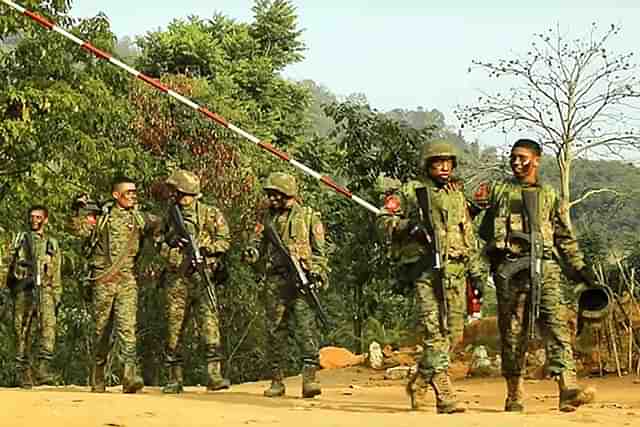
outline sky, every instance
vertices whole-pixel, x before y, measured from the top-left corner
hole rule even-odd
[[[472,103],[479,93],[493,85],[481,73],[468,71],[473,59],[496,60],[514,53],[525,52],[535,33],[559,26],[568,36],[577,37],[587,34],[594,21],[602,30],[613,24],[622,25],[622,32],[610,46],[615,50],[640,52],[640,0],[541,0],[524,2],[516,0],[401,0],[391,1],[369,0],[294,0],[307,49],[305,60],[286,69],[284,75],[295,80],[311,79],[323,85],[336,94],[364,93],[373,107],[385,111],[395,108],[414,109],[419,106],[429,109],[435,108],[443,112],[448,123],[456,125],[454,110],[456,105]],[[178,1],[140,0],[76,0],[72,12],[75,17],[88,17],[102,11],[109,17],[114,31],[119,37],[141,35],[148,31],[163,28],[173,19],[196,15],[206,18],[218,12],[245,22],[252,19],[252,0],[182,0]]]

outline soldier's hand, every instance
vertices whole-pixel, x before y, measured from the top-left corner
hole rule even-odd
[[[172,248],[181,248],[185,247],[188,242],[188,240],[182,237],[180,237],[176,236],[176,237],[171,238],[166,241],[167,245]]]
[[[598,280],[592,269],[588,266],[584,266],[583,268],[579,270],[579,276],[582,281],[588,286],[593,288],[594,287],[599,287]]]
[[[312,270],[309,274],[309,280],[311,281],[312,285],[321,290],[326,290],[328,287],[328,280],[325,275],[319,272],[313,271]]]
[[[444,187],[445,192],[449,193],[454,192],[460,191],[464,191],[464,183],[461,179],[455,178],[451,179],[450,179]]]
[[[258,249],[253,247],[249,247],[251,248],[246,248],[242,253],[242,260],[247,263],[252,264],[256,263],[258,260],[260,255]]]
[[[72,207],[77,210],[83,208],[87,206],[89,202],[89,196],[87,193],[83,193],[79,195],[78,195],[75,199]]]
[[[216,254],[214,251],[207,247],[200,247],[200,252],[203,257],[207,258],[216,256]]]

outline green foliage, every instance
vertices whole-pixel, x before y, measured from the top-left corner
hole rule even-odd
[[[50,230],[64,244],[64,293],[60,316],[55,366],[64,383],[87,383],[92,350],[91,310],[81,299],[79,284],[87,276],[78,241],[64,228],[75,196],[82,192],[107,201],[111,176],[124,173],[138,181],[143,208],[159,214],[165,208],[162,181],[175,166],[190,169],[201,177],[205,202],[222,207],[235,236],[228,258],[231,280],[218,288],[227,374],[236,382],[260,379],[268,370],[262,288],[251,269],[239,260],[246,240],[252,233],[262,197],[261,182],[271,171],[292,170],[232,133],[93,57],[53,33],[31,29],[33,25],[4,14],[0,21],[5,35],[13,35],[11,49],[0,52],[0,179],[9,186],[0,206],[0,227],[11,232],[24,225],[24,212],[31,203],[45,203],[51,210]],[[174,21],[164,30],[153,31],[137,39],[137,50],[129,40],[116,40],[104,16],[75,22],[71,31],[107,51],[116,51],[168,86],[210,108],[240,127],[288,152],[318,171],[331,171],[334,179],[374,205],[383,203],[377,181],[381,175],[407,180],[421,173],[416,160],[423,141],[436,136],[448,138],[461,149],[460,174],[471,184],[505,173],[505,162],[492,150],[469,144],[447,129],[442,114],[436,110],[378,112],[368,106],[364,94],[351,95],[342,104],[329,90],[310,81],[299,83],[286,80],[279,73],[288,65],[301,60],[304,45],[293,5],[284,0],[257,0],[252,22],[239,22],[217,13],[209,19],[195,17]],[[416,324],[413,294],[397,294],[395,267],[386,256],[387,248],[378,240],[372,214],[345,198],[319,186],[315,179],[299,176],[301,199],[321,212],[328,231],[332,287],[321,296],[336,329],[323,333],[322,341],[363,350],[373,338],[384,344],[404,344],[417,339],[406,332]],[[620,193],[600,194],[575,207],[574,214],[591,259],[607,259],[609,247],[618,246],[629,259],[639,259],[636,241],[632,239],[638,217],[635,194],[640,178],[634,165],[582,161],[575,170],[575,195],[606,184]],[[164,382],[163,351],[166,324],[160,262],[147,245],[140,266],[139,353],[148,385]],[[13,382],[12,330],[7,303],[0,306],[0,384]],[[187,383],[203,383],[204,357],[192,323],[185,341]],[[73,22],[64,14],[69,2],[47,2],[43,10],[66,26]],[[553,182],[559,180],[556,166],[551,163],[545,166],[545,176]],[[300,362],[298,352],[292,346],[289,368],[296,368]],[[495,299],[488,291],[485,310],[493,311]],[[112,359],[112,381],[117,381],[118,360]]]

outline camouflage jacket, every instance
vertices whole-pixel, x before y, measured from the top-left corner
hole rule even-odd
[[[37,268],[40,274],[42,285],[53,289],[55,295],[59,298],[62,292],[61,268],[62,260],[62,254],[58,241],[54,238],[40,235],[31,231],[17,233],[14,237],[10,246],[7,258],[7,279],[10,284],[15,284],[27,280],[32,280],[30,265],[32,261],[29,256],[26,244],[26,239],[30,236],[32,240],[33,248],[37,262]]]
[[[95,268],[103,270],[113,266],[122,271],[132,271],[135,265],[135,261],[141,246],[142,238],[149,236],[158,237],[161,224],[159,218],[151,214],[143,213],[136,209],[123,209],[116,205],[106,205],[94,223],[83,216],[76,216],[71,219],[71,230],[77,235],[86,239],[85,247],[87,256],[91,257],[91,265]]]
[[[230,247],[230,229],[222,213],[218,208],[197,201],[188,207],[180,207],[187,230],[194,238],[199,248],[206,248],[211,254],[218,254],[226,252]],[[160,252],[167,262],[170,269],[175,270],[181,266],[183,261],[184,251],[180,247],[171,248],[166,243],[174,239],[176,234],[174,227],[176,227],[168,221],[168,214],[163,221],[161,234],[165,236],[165,242],[161,247]],[[215,257],[211,257],[206,261],[210,264],[216,262]]]
[[[487,251],[492,258],[507,254],[516,256],[528,252],[530,248],[520,240],[512,238],[512,232],[523,232],[523,212],[522,191],[533,187],[523,185],[514,178],[492,183],[485,205],[486,211],[480,227],[480,237],[487,242]],[[571,267],[578,271],[584,266],[584,260],[573,231],[564,219],[560,212],[559,200],[556,192],[550,185],[542,183],[535,187],[540,191],[538,206],[539,231],[543,240],[544,258],[550,259],[559,257]]]
[[[409,264],[414,263],[431,254],[432,246],[418,239],[410,234],[412,228],[420,223],[418,202],[416,192],[416,188],[425,187],[430,193],[432,206],[430,208],[435,230],[439,237],[444,260],[458,260],[466,264],[472,276],[481,277],[484,271],[479,258],[479,252],[465,196],[462,191],[447,191],[437,187],[431,178],[411,181],[401,186],[399,190],[387,197],[378,220],[378,224],[391,248],[391,257],[402,264]]]
[[[268,273],[277,272],[282,267],[273,256],[273,250],[269,241],[263,234],[265,224],[272,224],[293,258],[298,260],[304,270],[319,274],[326,285],[328,281],[329,268],[327,259],[325,233],[320,214],[309,207],[304,207],[295,201],[291,209],[280,213],[271,210],[267,210],[261,222],[257,224],[254,242],[259,247],[261,258],[260,263],[262,268]]]

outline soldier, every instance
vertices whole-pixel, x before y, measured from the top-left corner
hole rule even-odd
[[[166,219],[163,229],[165,240],[160,252],[167,259],[167,267],[163,275],[163,281],[166,297],[166,313],[168,332],[166,347],[166,360],[169,370],[169,381],[163,389],[163,393],[180,393],[183,389],[183,360],[180,350],[185,329],[191,315],[195,315],[206,350],[208,380],[206,389],[213,391],[230,388],[230,381],[222,377],[221,366],[223,356],[220,344],[220,329],[217,307],[213,307],[205,293],[206,284],[192,266],[183,264],[187,255],[185,250],[187,243],[177,230],[175,225]],[[193,238],[208,269],[213,275],[213,281],[219,282],[222,265],[222,257],[230,246],[230,231],[222,212],[218,209],[200,202],[200,179],[194,174],[184,170],[177,170],[168,178],[167,183],[174,192],[174,200],[183,217],[186,230]]]
[[[558,378],[560,394],[559,407],[560,411],[574,411],[577,407],[594,399],[596,391],[591,388],[583,389],[577,385],[575,368],[567,320],[569,312],[561,301],[561,289],[563,277],[559,264],[560,257],[576,277],[589,283],[594,283],[593,274],[585,265],[575,237],[560,210],[558,196],[552,187],[541,182],[538,177],[539,164],[542,150],[537,142],[521,138],[512,147],[510,161],[514,177],[491,185],[480,202],[487,209],[481,225],[481,236],[487,243],[487,252],[490,259],[497,293],[498,317],[502,348],[502,373],[506,380],[507,392],[505,411],[520,412],[524,410],[524,392],[522,376],[525,368],[525,360],[530,302],[528,298],[530,279],[528,263],[523,271],[517,270],[518,261],[529,255],[530,242],[525,244],[520,236],[524,235],[532,222],[526,212],[525,192],[534,192],[538,201],[536,234],[541,234],[542,243],[542,278],[540,312],[537,322],[546,343],[549,374]]]
[[[457,155],[452,145],[444,140],[437,140],[424,145],[421,156],[421,166],[424,176],[403,185],[397,193],[386,196],[380,219],[381,227],[395,250],[395,256],[401,265],[402,278],[415,286],[419,319],[422,330],[424,353],[418,364],[418,374],[425,389],[430,383],[436,393],[437,413],[465,412],[465,408],[456,398],[448,373],[450,346],[462,339],[465,314],[466,277],[471,276],[474,288],[481,290],[483,273],[477,255],[477,247],[464,193],[455,185],[450,185],[451,176],[457,164]],[[435,253],[434,240],[424,226],[424,220],[429,219],[439,239],[442,263],[443,279],[441,284],[434,266]],[[422,206],[418,195],[420,191],[431,199],[431,206]],[[415,391],[411,383],[407,389],[412,398],[412,406],[416,408]],[[441,285],[446,289],[446,305],[442,295]],[[449,306],[445,317],[444,307]]]
[[[71,219],[71,228],[78,235],[88,239],[86,247],[91,266],[90,291],[94,308],[95,326],[94,347],[96,351],[92,391],[101,393],[106,391],[105,384],[105,366],[111,345],[110,340],[113,328],[120,345],[120,354],[124,367],[122,386],[124,393],[135,393],[142,389],[144,384],[137,371],[136,360],[136,328],[138,293],[138,286],[134,270],[142,238],[156,233],[159,227],[159,220],[151,215],[140,212],[137,208],[137,188],[132,179],[125,177],[118,177],[112,183],[112,195],[114,202],[107,203],[97,215],[93,213],[85,216],[79,212]],[[77,199],[77,206],[86,207],[88,202],[86,195]]]
[[[324,229],[319,213],[308,207],[303,207],[296,198],[298,192],[297,183],[294,177],[285,173],[271,173],[263,186],[268,198],[268,208],[261,223],[256,226],[256,243],[260,249],[255,247],[247,250],[244,257],[251,263],[260,261],[260,268],[265,274],[265,299],[269,329],[267,338],[268,346],[271,351],[272,383],[264,392],[265,397],[277,397],[285,395],[285,386],[283,382],[283,364],[287,359],[287,342],[291,318],[295,321],[295,328],[292,332],[301,348],[303,368],[302,379],[302,398],[311,398],[321,393],[321,387],[316,378],[316,372],[319,362],[319,352],[314,312],[307,299],[290,280],[284,262],[276,256],[269,240],[263,233],[265,227],[272,227],[280,238],[294,261],[299,264],[316,286],[326,288],[328,281],[328,271]]]
[[[46,233],[46,226],[48,222],[48,210],[45,206],[35,205],[29,209],[30,231],[17,233],[10,248],[8,268],[8,283],[14,302],[14,327],[16,338],[16,365],[20,374],[19,383],[22,388],[31,388],[33,384],[30,356],[32,337],[32,328],[37,327],[39,347],[36,381],[39,385],[55,385],[55,379],[50,370],[50,363],[53,357],[56,337],[56,314],[61,298],[62,287],[61,274],[61,263],[62,257],[58,241]]]

